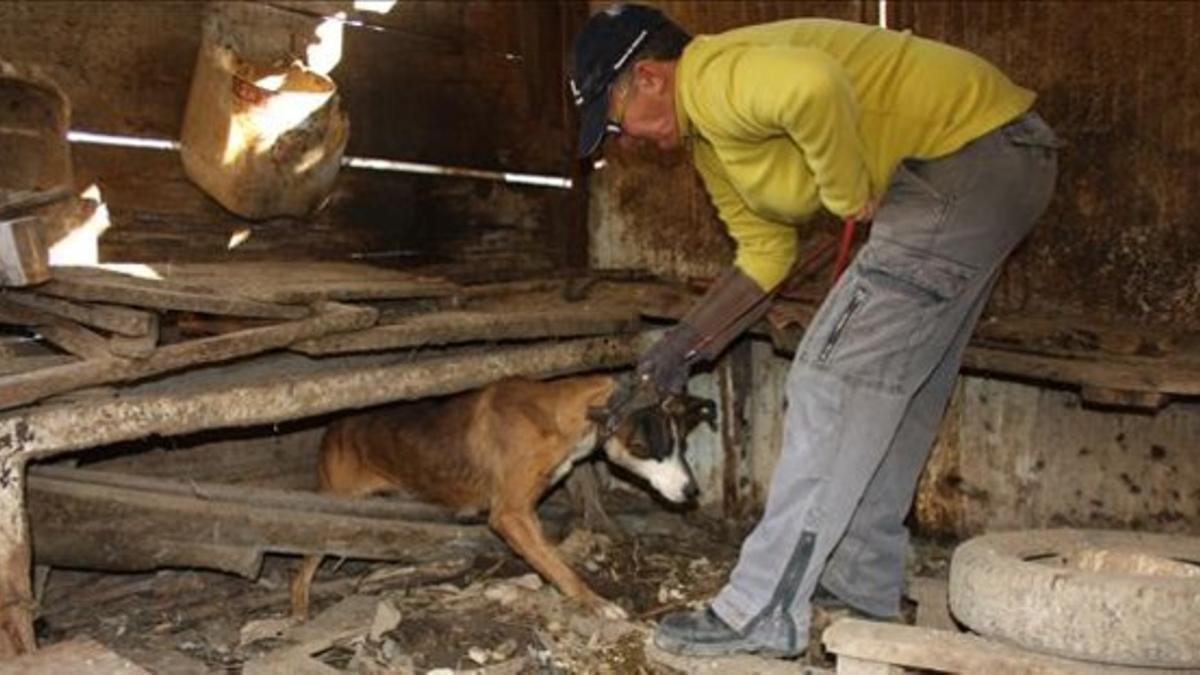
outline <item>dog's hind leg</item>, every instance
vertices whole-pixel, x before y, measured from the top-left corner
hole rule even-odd
[[[303,621],[307,619],[310,600],[310,589],[313,579],[322,559],[321,555],[310,555],[305,557],[293,575],[290,589],[292,616],[298,620]]]

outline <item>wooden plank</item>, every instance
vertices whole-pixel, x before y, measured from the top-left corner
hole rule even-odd
[[[120,306],[103,304],[80,304],[27,291],[9,291],[0,296],[14,303],[46,312],[78,323],[121,335],[135,337],[145,335],[157,326],[157,316],[153,313]]]
[[[29,307],[10,301],[5,294],[0,296],[0,323],[4,323],[32,327],[41,337],[67,352],[85,359],[109,359],[113,356],[109,349],[107,339],[76,323],[40,309]]]
[[[76,638],[48,646],[15,659],[0,662],[0,675],[42,675],[52,673],[56,675],[93,675],[97,673],[112,675],[149,675],[147,670],[88,638]]]
[[[864,661],[886,663],[912,668],[947,672],[1032,674],[1053,673],[1084,673],[1164,675],[1181,671],[1146,668],[1131,668],[1079,661],[1031,652],[973,635],[898,624],[851,619],[840,619],[825,630],[822,639],[828,651]]]
[[[320,355],[481,341],[572,337],[629,332],[637,326],[637,315],[631,310],[568,305],[544,310],[479,311],[457,310],[433,312],[407,317],[398,323],[379,326],[363,331],[308,340],[293,345],[293,350],[312,355]]]
[[[630,336],[581,339],[401,362],[385,361],[364,366],[342,368],[334,366],[297,375],[265,374],[249,364],[240,364],[210,383],[189,387],[173,386],[142,394],[130,393],[117,398],[78,405],[40,406],[0,415],[0,447],[17,456],[41,457],[159,434],[176,435],[212,428],[268,424],[346,409],[455,393],[475,388],[507,376],[549,377],[590,370],[608,369],[631,364],[656,336],[657,332]],[[235,373],[243,367],[249,375],[239,380]]]
[[[1010,351],[1010,350],[970,345],[966,351],[963,364],[968,369],[1002,373],[1081,386],[1086,384],[1096,387],[1134,392],[1159,392],[1183,396],[1200,395],[1200,366],[1176,359],[1107,356],[1100,360],[1086,360]]]
[[[193,285],[267,302],[291,304],[308,304],[323,300],[353,301],[447,297],[459,293],[463,288],[443,278],[415,274],[359,263],[333,262],[306,262],[300,265],[288,262],[236,262],[215,264],[200,263],[148,265],[168,281],[189,286]]]
[[[195,497],[199,499],[258,507],[278,508],[301,512],[317,512],[334,515],[430,522],[455,523],[462,521],[452,511],[423,502],[397,497],[365,499],[245,485],[234,485],[208,481],[184,480],[60,466],[42,465],[30,468],[31,485],[41,478],[66,482],[124,489],[156,494]]]
[[[33,355],[29,356],[17,356],[0,358],[0,377],[27,372],[79,362],[75,357],[58,355]]]
[[[203,567],[248,576],[256,576],[264,553],[327,553],[346,557],[421,561],[452,557],[502,545],[484,524],[468,525],[444,521],[417,520],[408,516],[432,511],[427,505],[402,502],[390,505],[387,500],[356,500],[198,483],[190,493],[179,482],[130,476],[121,486],[120,475],[97,472],[81,476],[68,469],[29,475],[28,507],[37,564],[140,572],[164,567]],[[339,512],[329,513],[318,508],[323,503]],[[95,473],[107,480],[93,480]]]
[[[12,375],[0,378],[0,409],[9,408],[39,400],[48,396],[99,384],[131,381],[200,364],[220,362],[290,345],[297,341],[336,332],[360,329],[372,325],[378,314],[373,308],[327,303],[311,318],[160,347],[144,359],[132,361],[116,358],[96,359]]]
[[[185,286],[159,280],[146,279],[101,268],[73,267],[54,267],[54,280],[39,286],[39,292],[53,296],[82,301],[115,303],[162,310],[190,311],[204,313],[276,319],[298,319],[310,314],[307,307],[269,303],[238,296],[219,295],[208,288]]]

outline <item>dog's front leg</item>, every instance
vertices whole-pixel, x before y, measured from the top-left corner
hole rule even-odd
[[[504,538],[507,543],[537,571],[567,596],[610,618],[626,618],[625,610],[599,596],[565,563],[545,538],[539,520],[530,505],[500,505],[492,509],[489,522],[492,528]]]

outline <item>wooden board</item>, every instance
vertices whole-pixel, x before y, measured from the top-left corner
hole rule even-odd
[[[1147,668],[1128,668],[1068,659],[1031,652],[973,635],[906,625],[843,618],[825,630],[822,639],[828,651],[837,654],[840,660],[843,655],[862,662],[954,673],[1009,673],[1013,674],[1068,673],[1158,674],[1177,673],[1182,671]]]
[[[445,297],[461,292],[459,286],[444,279],[392,270],[366,264],[339,262],[305,262],[301,264],[286,262],[233,262],[217,264],[153,264],[147,265],[169,282],[207,288],[223,294],[238,295],[266,302],[293,304],[306,304],[321,300],[353,301]]]
[[[122,335],[133,337],[144,336],[157,328],[157,316],[152,313],[114,305],[98,304],[82,304],[45,296],[35,292],[9,291],[0,296],[10,302],[46,312],[91,327]]]
[[[188,311],[213,314],[278,319],[298,319],[310,314],[307,307],[269,303],[235,295],[221,294],[207,287],[181,285],[159,280],[142,278],[108,269],[89,267],[54,267],[54,280],[37,287],[40,293],[73,300],[121,304],[154,309]]]
[[[267,489],[157,479],[102,472],[59,468],[31,472],[28,483],[28,502],[35,562],[42,564],[124,571],[142,571],[168,567],[203,567],[252,577],[257,574],[263,553],[325,553],[349,557],[422,561],[456,556],[501,545],[484,524],[457,524],[444,510],[421,503],[378,499],[353,499]]]
[[[38,308],[31,307],[11,301],[5,295],[0,295],[0,323],[29,327],[34,330],[46,340],[68,353],[87,359],[106,359],[112,356],[105,338],[74,322]]]
[[[94,359],[0,377],[0,410],[36,401],[52,395],[99,384],[131,381],[192,366],[228,360],[288,346],[294,342],[330,333],[364,328],[374,323],[378,313],[372,308],[327,303],[311,318],[164,346],[141,360],[128,360],[114,357]]]
[[[637,326],[637,314],[630,309],[598,308],[586,305],[569,305],[545,310],[482,311],[456,310],[434,312],[412,316],[394,324],[377,326],[364,331],[322,337],[297,343],[291,349],[311,355],[320,355],[483,341],[572,337],[630,332]]]
[[[218,375],[201,384],[183,385],[179,380],[162,383],[147,383],[147,393],[124,392],[123,396],[69,405],[43,406],[0,414],[0,449],[7,449],[9,457],[41,457],[154,435],[178,435],[211,428],[268,424],[346,409],[455,393],[475,388],[507,376],[549,377],[577,372],[630,365],[654,337],[640,334],[610,338],[588,338],[528,346],[504,348],[422,360],[380,359],[356,367],[328,364],[305,373],[284,374],[273,364],[240,363],[218,371]]]

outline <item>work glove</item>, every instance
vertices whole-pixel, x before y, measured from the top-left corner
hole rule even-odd
[[[735,267],[721,276],[675,327],[649,348],[639,360],[636,371],[640,379],[653,383],[662,396],[682,393],[686,385],[689,367],[694,362],[712,359],[718,354],[749,325],[765,314],[767,293],[752,279]]]
[[[689,368],[687,356],[700,342],[702,338],[695,328],[685,323],[681,323],[668,331],[641,356],[637,365],[636,373],[641,381],[651,383],[661,396],[680,394],[685,390]]]

